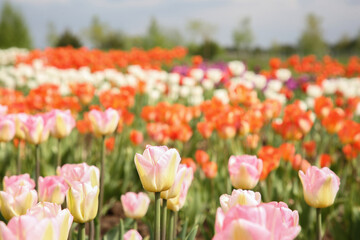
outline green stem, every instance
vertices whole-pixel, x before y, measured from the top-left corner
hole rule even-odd
[[[161,203],[160,192],[155,192],[155,221],[154,238],[156,240],[160,240],[160,235],[161,223],[160,218],[161,220]]]
[[[78,235],[78,240],[85,240],[85,235],[86,237],[85,230],[85,223],[81,223],[79,224]]]
[[[57,144],[57,167],[61,167],[61,140],[59,137]]]
[[[174,240],[174,231],[175,217],[175,213],[174,211],[170,211],[170,219],[169,226],[170,224],[169,229],[169,240]]]
[[[119,230],[119,240],[123,240],[123,236],[125,232],[124,228],[124,224],[122,219],[120,219]]]
[[[21,140],[19,140],[19,142],[17,152],[17,175],[20,175],[21,173]]]
[[[320,208],[316,208],[316,220],[317,218],[316,227],[316,238],[317,240],[321,240],[322,239],[321,236],[321,210]]]
[[[38,191],[38,179],[40,175],[40,146],[38,143],[36,146],[36,162],[35,177],[36,188]]]
[[[166,240],[166,231],[167,221],[166,223],[167,219],[167,199],[163,199],[162,209],[161,226],[162,230],[161,228],[161,238],[162,240]]]
[[[102,140],[101,149],[101,157],[100,176],[100,191],[99,196],[100,200],[99,201],[98,212],[95,223],[95,239],[98,240],[100,239],[101,223],[102,208],[103,204],[104,190],[104,185],[105,165],[105,136],[103,136],[101,142]]]
[[[90,240],[94,240],[94,220],[93,220],[89,222],[89,238]]]
[[[177,226],[178,216],[178,212],[176,212],[178,211],[174,212],[174,217],[173,232],[173,238],[174,240],[176,239],[177,231]]]
[[[138,220],[134,219],[133,229],[136,230],[138,229],[137,221]]]

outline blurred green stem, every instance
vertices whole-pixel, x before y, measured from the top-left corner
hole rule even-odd
[[[19,143],[17,149],[17,175],[20,175],[21,173],[21,140],[19,140]]]
[[[57,167],[61,167],[61,140],[59,137],[57,144]]]
[[[125,231],[124,228],[124,224],[122,219],[120,219],[119,230],[119,240],[123,240],[123,236]]]
[[[156,240],[160,240],[161,230],[161,203],[160,192],[155,192],[155,221],[154,238]]]
[[[162,240],[166,240],[166,234],[167,218],[167,200],[165,199],[163,199],[162,205],[162,209],[161,226],[161,238]]]
[[[40,175],[40,146],[38,143],[35,148],[36,148],[36,162],[35,177],[36,188],[38,191],[38,179]]]
[[[79,224],[78,235],[78,240],[85,240],[85,235],[86,237],[85,230],[85,223],[81,223]]]
[[[101,223],[102,208],[103,204],[104,190],[104,184],[105,164],[105,136],[102,136],[101,145],[101,157],[100,176],[100,191],[99,196],[100,200],[99,201],[98,212],[95,223],[95,239],[100,239]]]
[[[322,239],[321,236],[321,210],[320,208],[316,208],[316,220],[317,218],[316,227],[316,238],[317,240],[321,240]]]
[[[171,210],[170,213],[169,231],[169,240],[174,240],[174,232],[175,216],[175,212]]]

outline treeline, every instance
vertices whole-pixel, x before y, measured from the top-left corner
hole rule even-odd
[[[317,16],[310,13],[306,18],[303,30],[299,37],[298,41],[292,45],[275,42],[268,48],[263,48],[259,47],[254,44],[256,37],[252,31],[250,18],[242,18],[232,33],[232,46],[221,46],[214,37],[217,31],[217,27],[204,21],[194,19],[186,23],[186,31],[183,33],[174,28],[168,28],[160,25],[156,18],[152,18],[147,28],[146,32],[142,35],[129,35],[120,30],[112,29],[108,24],[104,22],[97,16],[93,16],[89,26],[83,29],[77,34],[74,33],[67,29],[62,32],[58,32],[54,23],[49,23],[47,33],[47,44],[52,47],[72,45],[74,47],[80,47],[84,45],[104,50],[117,49],[127,50],[135,47],[145,49],[150,49],[155,47],[170,48],[181,45],[185,46],[189,49],[189,53],[203,56],[206,59],[213,59],[220,56],[230,58],[236,58],[257,55],[266,54],[285,57],[295,54],[305,55],[312,54],[321,56],[326,54],[335,55],[360,55],[360,30],[356,36],[352,37],[345,34],[334,44],[327,43],[326,39],[324,39],[323,32],[321,25],[321,19]],[[20,12],[13,7],[7,0],[2,7],[0,18],[0,48],[18,47],[27,48],[32,48],[32,41],[25,21]]]

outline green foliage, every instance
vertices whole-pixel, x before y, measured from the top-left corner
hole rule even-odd
[[[215,58],[222,50],[220,46],[214,41],[209,41],[206,41],[201,44],[197,46],[195,45],[191,46],[192,50],[191,53],[202,56],[204,59],[211,60]]]
[[[308,14],[306,19],[305,28],[299,40],[298,45],[300,51],[304,54],[313,54],[322,55],[326,53],[327,49],[327,48],[323,35],[321,27],[321,19],[317,16],[313,14]]]
[[[236,29],[234,29],[232,37],[233,37],[233,41],[235,49],[237,50],[239,56],[241,51],[249,51],[252,44],[254,40],[254,36],[252,32],[250,24],[251,24],[251,19],[248,17],[241,19]]]
[[[20,11],[16,10],[8,1],[5,1],[2,7],[0,18],[0,48],[20,47],[21,48],[31,48],[32,44],[31,37],[30,37],[28,29]]]
[[[82,45],[80,41],[77,36],[76,36],[68,30],[65,30],[63,34],[62,33],[58,40],[56,44],[57,47],[60,47],[71,46],[75,48],[80,48]]]

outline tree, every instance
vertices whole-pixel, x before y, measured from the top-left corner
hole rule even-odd
[[[162,33],[159,25],[157,22],[156,18],[153,17],[150,22],[150,24],[148,28],[147,33],[145,37],[144,48],[146,49],[150,49],[159,46],[159,47],[163,47],[165,45],[166,39],[165,35]]]
[[[50,46],[55,46],[57,42],[59,37],[56,31],[56,28],[54,23],[53,22],[49,22],[47,26],[47,36],[46,34],[47,44]]]
[[[7,1],[5,1],[2,7],[1,15],[0,20],[0,48],[18,47],[23,48],[31,48],[32,44],[31,38],[27,27],[25,22],[20,12],[14,9],[12,5]]]
[[[299,40],[298,45],[301,52],[302,50],[303,54],[314,54],[321,55],[325,54],[327,50],[327,46],[324,40],[322,31],[321,26],[321,19],[317,16],[311,13],[307,15],[306,20],[305,28]]]
[[[62,47],[71,46],[75,48],[80,48],[82,45],[78,37],[73,34],[72,34],[70,30],[65,30],[60,36],[57,42],[56,46],[58,47]]]
[[[254,40],[254,38],[252,30],[250,25],[251,23],[251,19],[247,17],[244,17],[239,23],[236,29],[234,29],[233,34],[233,40],[234,46],[237,51],[239,57],[241,52],[248,52]]]
[[[211,40],[213,36],[216,32],[216,26],[213,25],[209,23],[207,23],[197,19],[195,19],[188,22],[186,27],[189,33],[190,33],[191,39],[190,41],[194,43],[195,42],[197,42],[197,38],[199,38],[200,37],[202,42],[209,41]]]
[[[95,48],[101,48],[101,47],[104,43],[105,39],[110,31],[108,26],[107,25],[107,24],[101,22],[98,16],[93,16],[89,28],[85,29],[84,32],[85,37],[86,37]]]

